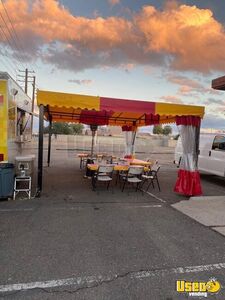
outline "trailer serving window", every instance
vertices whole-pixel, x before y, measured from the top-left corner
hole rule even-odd
[[[17,109],[17,120],[16,133],[17,139],[19,139],[22,141],[27,141],[31,139],[31,135],[32,131],[31,126],[31,114],[26,112],[25,111],[18,108]]]

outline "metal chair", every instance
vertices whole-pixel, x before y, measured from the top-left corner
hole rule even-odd
[[[14,183],[14,187],[13,200],[15,200],[17,194],[21,192],[23,192],[27,194],[29,199],[31,199],[31,176],[16,176],[15,179]],[[18,188],[18,184],[20,184],[21,182],[24,186],[26,183],[26,187],[22,186],[24,187],[19,186]]]
[[[150,182],[149,183],[145,191],[147,192],[150,186],[152,185],[153,189],[155,187],[154,185],[154,181],[156,182],[158,187],[159,191],[161,190],[160,187],[158,177],[158,173],[161,166],[157,164],[159,163],[157,162],[155,163],[154,163],[150,170],[147,173],[142,175],[143,182],[142,187],[143,187],[146,182]]]
[[[95,161],[97,160],[97,156],[95,154],[91,156],[89,153],[87,156],[83,157],[80,158],[80,169],[85,168],[88,163],[91,163],[89,162],[90,160]]]
[[[98,181],[107,183],[107,191],[109,188],[110,183],[112,180],[112,178],[114,166],[108,165],[104,165],[106,166],[99,166],[97,172],[94,173],[92,177],[92,187],[94,192],[96,189],[96,185]]]
[[[112,155],[104,154],[102,158],[102,162],[103,161],[107,164],[112,164],[113,160],[113,159]]]
[[[136,191],[137,191],[139,187],[142,180],[141,176],[144,170],[144,167],[130,166],[126,175],[127,176],[122,177],[122,178],[124,182],[122,189],[122,191],[123,193],[126,183],[136,184]]]

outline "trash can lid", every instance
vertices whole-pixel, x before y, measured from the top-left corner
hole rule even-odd
[[[7,163],[9,162],[5,163],[2,162],[1,161],[0,166],[1,169],[14,168],[14,164],[12,163]]]

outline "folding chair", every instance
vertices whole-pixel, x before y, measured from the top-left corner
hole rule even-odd
[[[19,162],[17,168],[16,175],[14,181],[14,187],[13,200],[15,200],[18,193],[22,192],[26,194],[30,200],[31,196],[32,179],[30,175],[32,168],[30,164],[26,162]]]
[[[107,154],[103,155],[102,160],[103,161],[107,164],[112,164],[113,160],[113,159],[112,155],[105,155]]]
[[[125,181],[124,182],[122,189],[122,191],[123,193],[126,183],[129,183],[136,184],[136,191],[138,190],[139,186],[142,181],[141,176],[143,172],[144,168],[145,167],[130,166],[126,175],[127,176],[125,176],[121,178]]]
[[[157,161],[151,168],[151,170],[146,173],[148,174],[143,174],[142,177],[143,181],[142,188],[146,182],[150,182],[149,183],[146,190],[145,191],[147,192],[151,184],[154,189],[154,181],[156,181],[159,191],[160,191],[160,187],[158,177],[158,173],[160,168],[160,164],[159,166]]]
[[[93,191],[97,190],[96,189],[96,185],[98,181],[107,183],[107,191],[112,180],[112,178],[114,166],[106,165],[104,166],[99,166],[98,171],[93,174],[92,179],[92,183]]]
[[[86,165],[90,163],[90,159],[91,161],[95,161],[97,160],[98,162],[98,158],[96,154],[94,154],[91,156],[90,154],[86,154],[88,155],[83,157],[81,155],[80,160],[80,169],[82,169],[86,167]]]
[[[14,183],[14,187],[13,200],[15,200],[18,193],[22,192],[26,193],[29,199],[31,199],[31,176],[16,176],[15,179]],[[19,186],[21,184],[24,186]]]

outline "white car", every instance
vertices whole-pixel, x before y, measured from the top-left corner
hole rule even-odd
[[[225,177],[225,134],[201,134],[200,137],[199,149],[198,170],[203,171],[220,176]],[[179,166],[181,159],[183,150],[182,149],[181,138],[179,137],[175,150],[175,163]]]

